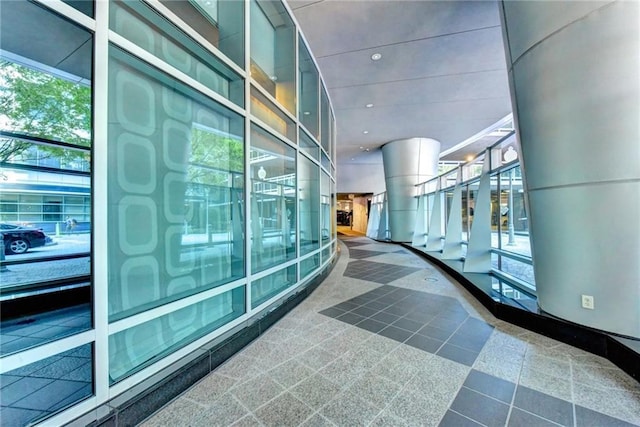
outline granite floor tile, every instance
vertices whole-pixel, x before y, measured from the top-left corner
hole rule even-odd
[[[295,426],[299,425],[313,414],[313,410],[290,393],[284,393],[269,404],[262,407],[255,411],[254,414],[261,423],[266,426]]]
[[[318,413],[316,413],[305,421],[300,427],[336,427],[336,425]]]
[[[334,353],[331,353],[324,350],[321,345],[312,348],[303,353],[298,355],[296,359],[305,365],[316,371],[324,367],[338,358]]]
[[[285,388],[289,388],[314,374],[315,371],[307,367],[303,364],[293,359],[288,361],[287,361],[268,371],[269,376]]]
[[[379,414],[376,418],[370,425],[370,427],[410,427],[410,425],[407,421],[402,418],[395,416],[391,414],[386,410]]]
[[[557,424],[528,412],[522,410],[517,408],[512,408],[508,422],[507,427],[557,427]],[[578,426],[582,426],[580,423]]]
[[[598,427],[602,426],[613,427],[631,427],[636,426],[636,424],[632,424],[622,420],[608,416],[604,414],[583,407],[579,405],[575,405],[576,425],[583,427]]]
[[[477,358],[478,354],[477,352],[474,352],[446,343],[435,353],[440,356],[468,366],[472,366]]]
[[[374,374],[367,374],[347,388],[347,392],[357,395],[375,407],[379,408],[383,408],[393,400],[402,387],[401,385],[385,378]]]
[[[319,374],[313,376],[306,379],[291,389],[291,393],[303,402],[315,410],[319,409],[337,396],[340,392],[342,388],[333,382]]]
[[[550,375],[546,372],[532,369],[526,366],[523,366],[519,380],[519,384],[540,392],[568,401],[572,401],[572,384],[570,374],[564,378],[560,378]]]
[[[451,396],[444,397],[435,395],[427,394],[429,392],[421,390],[417,391],[408,388],[404,388],[389,405],[386,410],[389,414],[406,420],[410,426],[425,425],[437,425],[447,411],[449,404],[452,399]]]
[[[262,423],[256,419],[256,417],[250,414],[243,417],[237,421],[232,424],[231,423],[231,427],[261,427]]]
[[[370,318],[368,318],[356,324],[355,326],[371,332],[376,333],[388,326],[388,324],[377,321]]]
[[[231,391],[238,401],[247,408],[252,411],[256,409],[277,396],[283,392],[286,389],[265,374],[261,374],[248,381],[234,387]]]
[[[184,393],[183,396],[203,405],[208,405],[215,401],[233,387],[237,382],[237,380],[232,378],[221,375],[217,373],[212,373],[201,380]]]
[[[417,332],[420,329],[425,326],[424,323],[419,322],[404,318],[401,318],[393,323],[392,326],[413,332]]]
[[[232,394],[228,393],[222,396],[207,408],[208,409],[198,411],[199,416],[187,425],[200,426],[228,426],[250,414],[249,413],[246,408],[238,402]]]
[[[406,344],[430,353],[436,353],[438,350],[444,343],[443,341],[437,340],[423,335],[415,334],[404,343]]]
[[[379,334],[388,338],[393,339],[399,342],[403,342],[413,335],[413,333],[393,326],[389,326],[379,332]]]
[[[375,419],[380,412],[380,410],[355,394],[346,392],[340,395],[330,402],[320,410],[320,414],[338,426],[366,426]]]

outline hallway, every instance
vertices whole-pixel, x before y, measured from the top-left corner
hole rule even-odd
[[[376,242],[364,237],[341,237],[341,256],[329,277],[302,303],[246,348],[144,422],[144,426],[298,426],[408,426],[425,425],[458,426],[553,426],[617,426],[640,425],[640,384],[605,359],[496,319],[458,284],[427,262],[397,245]]]

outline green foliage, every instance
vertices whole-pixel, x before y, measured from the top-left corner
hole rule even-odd
[[[15,132],[88,147],[91,143],[91,87],[64,79],[36,70],[4,60],[0,60],[0,111],[3,116],[3,129]],[[0,161],[4,162],[24,153],[32,144],[4,139],[0,141]],[[84,152],[41,146],[38,151],[70,161],[79,157],[85,157]]]
[[[200,184],[222,186],[227,186],[229,178],[229,171],[242,174],[244,169],[244,146],[242,140],[224,136],[193,126],[191,134],[191,157],[189,169],[189,181],[193,183]]]

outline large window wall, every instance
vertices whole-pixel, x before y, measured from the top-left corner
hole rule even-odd
[[[515,137],[512,133],[472,160],[454,167],[450,163],[442,168],[443,173],[436,178],[417,186],[418,208],[416,226],[413,245],[419,247],[424,246],[425,250],[440,253],[443,260],[449,261],[463,272],[467,271],[465,263],[472,265],[472,272],[491,272],[497,278],[493,287],[503,295],[506,288],[511,295],[535,295],[535,287],[530,246],[526,197]],[[461,208],[460,215],[454,215],[452,209],[456,204],[458,197]],[[457,230],[461,230],[461,235],[457,236]],[[451,251],[451,247],[460,249]]]
[[[244,325],[312,280],[334,259],[336,250],[334,128],[333,113],[314,60],[287,6],[278,1],[191,0],[150,2],[113,0],[96,2],[8,2],[0,8],[0,99],[0,173],[4,182],[0,194],[0,219],[6,244],[0,267],[0,371],[2,381],[0,417],[3,425],[64,424],[122,397],[125,391],[152,386],[175,363],[189,358],[197,349]],[[251,26],[251,37],[246,37],[245,22]]]

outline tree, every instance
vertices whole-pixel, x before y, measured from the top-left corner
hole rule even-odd
[[[91,143],[91,87],[87,85],[65,79],[2,59],[0,63],[0,123],[3,130],[89,147]],[[6,162],[12,159],[29,156],[28,150],[33,144],[3,137],[0,141],[0,162]],[[45,153],[62,161],[72,162],[79,159],[86,160],[87,154],[84,152],[42,145],[38,147],[39,155]]]

